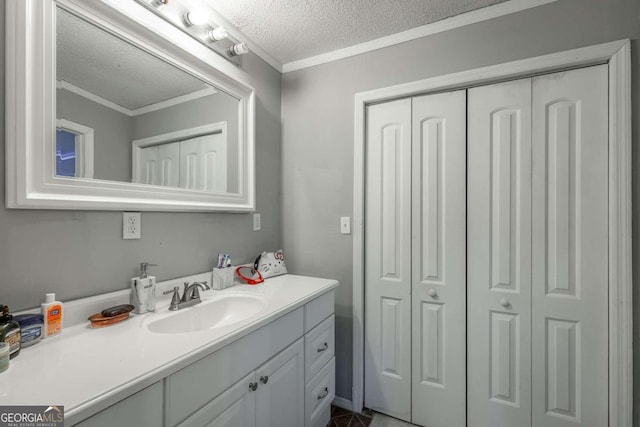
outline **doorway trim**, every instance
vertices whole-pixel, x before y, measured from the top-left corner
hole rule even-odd
[[[632,427],[633,394],[632,289],[631,132],[631,74],[630,41],[627,39],[456,73],[355,94],[354,127],[353,286],[353,373],[352,408],[359,413],[364,407],[364,222],[366,111],[368,105],[405,97],[466,88],[561,70],[608,63],[609,103],[609,321],[609,427]]]

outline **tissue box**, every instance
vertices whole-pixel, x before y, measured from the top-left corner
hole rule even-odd
[[[235,267],[224,267],[222,268],[213,268],[212,275],[212,289],[219,290],[227,288],[233,286],[234,282],[234,277]]]

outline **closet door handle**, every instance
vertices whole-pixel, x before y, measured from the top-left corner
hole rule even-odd
[[[428,291],[428,295],[433,298],[437,297],[437,291],[433,288],[432,288]]]
[[[499,300],[499,304],[504,307],[506,308],[506,307],[510,306],[510,303],[506,298],[502,298]]]
[[[326,351],[329,347],[327,342],[325,342],[322,347],[318,348],[317,351],[319,353]]]
[[[262,384],[267,384],[269,379],[269,376],[261,376],[260,378],[260,382],[264,383]]]
[[[258,383],[253,383],[252,381],[249,385],[249,389],[252,391],[256,391],[258,387]]]

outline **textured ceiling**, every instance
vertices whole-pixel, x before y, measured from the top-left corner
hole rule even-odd
[[[57,19],[57,80],[63,80],[126,108],[132,110],[210,87],[200,80],[92,25],[58,8]]]
[[[209,4],[221,15],[229,21],[245,35],[283,64],[397,33],[473,10],[502,2],[507,0],[204,0]]]

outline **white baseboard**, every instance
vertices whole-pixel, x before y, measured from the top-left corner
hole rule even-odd
[[[352,411],[353,406],[352,401],[338,396],[336,396],[333,401],[332,403],[336,406],[347,410]]]

